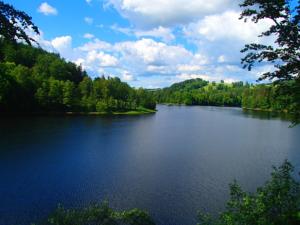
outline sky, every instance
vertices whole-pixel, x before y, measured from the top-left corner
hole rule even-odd
[[[67,60],[82,66],[91,77],[108,76],[117,77],[135,87],[154,88],[166,87],[173,83],[194,78],[200,78],[211,81],[218,81],[223,80],[227,82],[242,81],[255,82],[260,74],[272,69],[271,65],[264,64],[256,67],[250,72],[243,69],[240,60],[243,55],[239,52],[245,44],[253,42],[267,44],[273,42],[271,38],[258,38],[259,34],[267,29],[273,22],[265,20],[255,24],[251,22],[244,23],[239,17],[241,10],[238,5],[241,0],[117,0],[48,0],[44,1],[32,0],[28,1],[20,0],[6,0],[3,2],[11,4],[16,8],[25,12],[31,16],[33,21],[39,28],[41,32],[39,36],[31,34],[45,50],[58,53]]]

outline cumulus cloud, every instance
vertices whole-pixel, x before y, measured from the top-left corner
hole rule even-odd
[[[183,61],[188,62],[193,58],[193,54],[183,47],[174,45],[168,45],[164,43],[155,41],[152,39],[144,38],[138,41],[122,42],[116,44],[115,49],[119,51],[123,57],[123,60],[130,60],[130,57],[137,59],[145,64],[150,65],[160,66],[168,64],[176,64]]]
[[[71,48],[72,38],[71,36],[60,36],[62,37],[57,37],[52,40],[51,43],[55,49],[56,49],[61,52],[65,50],[65,49],[69,49]]]
[[[63,57],[83,67],[92,76],[99,76],[103,74],[120,77],[123,80],[135,86],[141,86],[149,88],[162,87],[167,86],[173,83],[188,79],[199,78],[211,81],[217,81],[224,80],[227,82],[231,81],[246,80],[253,81],[257,79],[258,74],[267,69],[267,66],[248,73],[242,69],[240,65],[232,64],[227,61],[226,57],[222,55],[218,55],[220,63],[211,60],[209,56],[198,52],[194,53],[180,45],[168,44],[148,38],[143,38],[140,40],[118,42],[114,44],[109,43],[96,38],[86,40],[86,43],[81,46],[74,48],[72,46],[72,37],[68,35],[57,37],[49,41],[40,37],[43,48],[52,49]]]
[[[118,59],[111,55],[107,54],[103,52],[102,51],[98,52],[94,50],[95,51],[88,52],[86,60],[88,64],[93,64],[97,61],[101,67],[115,67],[117,65],[118,61]]]
[[[135,86],[142,86],[150,88],[167,86],[173,83],[188,79],[199,78],[211,81],[225,80],[225,82],[242,80],[255,81],[262,72],[272,69],[265,65],[255,68],[250,72],[243,70],[240,64],[241,55],[240,50],[245,44],[254,42],[263,43],[271,43],[272,39],[262,39],[257,36],[273,23],[267,19],[256,24],[250,22],[246,23],[238,19],[240,14],[238,4],[240,0],[235,1],[229,0],[194,0],[190,1],[182,0],[104,0],[107,7],[113,7],[125,18],[129,20],[129,27],[119,27],[116,23],[109,28],[127,35],[130,41],[109,42],[104,41],[90,33],[84,34],[85,42],[76,47],[72,47],[72,37],[68,35],[57,37],[51,40],[45,40],[42,35],[36,37],[43,48],[49,51],[59,52],[61,56],[82,66],[92,76],[98,76],[104,74],[112,76],[117,76]],[[83,18],[87,24],[102,28],[105,25],[98,25],[91,16]],[[48,15],[55,14],[54,11],[48,10]],[[85,0],[89,5],[93,0]],[[51,6],[54,9],[57,15],[57,10]]]
[[[180,0],[151,0],[153,1],[145,0],[106,0],[107,4],[116,8],[121,15],[128,19],[137,26],[148,27],[170,26],[178,24],[185,24],[193,21],[206,15],[223,11],[230,6],[236,5],[237,2],[230,0],[209,0],[211,1],[203,0],[192,1]]]
[[[189,24],[184,30],[185,33],[188,38],[193,38],[195,39],[204,38],[209,41],[226,40],[249,42],[257,42],[261,40],[258,36],[269,27],[273,24],[271,20],[263,20],[258,23],[254,23],[250,21],[246,23],[242,20],[239,20],[240,12],[236,11],[226,11],[225,13],[206,16],[205,18],[198,21],[199,22]]]
[[[117,25],[115,24],[110,27],[110,28],[115,31],[126,34],[126,35],[130,36],[134,36],[138,38],[147,37],[152,37],[157,38],[165,42],[170,42],[176,39],[175,35],[172,33],[172,29],[160,26],[156,28],[146,30],[136,29],[137,28],[120,27]]]
[[[183,72],[192,72],[199,71],[203,68],[198,65],[193,65],[185,64],[181,64],[183,65],[178,65],[177,67],[178,71]]]
[[[47,16],[50,15],[57,15],[58,13],[57,9],[50,5],[46,2],[44,2],[39,6],[38,11],[39,12]]]
[[[61,37],[57,37],[51,40],[51,43],[54,49],[62,56],[67,59],[71,59],[73,57],[72,44],[72,37],[70,36],[59,36]]]
[[[169,28],[165,28],[161,26],[157,27],[159,28],[156,28],[149,30],[146,31],[140,30],[135,31],[135,35],[138,37],[155,37],[160,38],[165,42],[169,42],[175,39],[175,36],[173,34],[171,29]]]
[[[96,39],[93,40],[86,43],[79,47],[77,48],[81,51],[90,52],[88,51],[97,50],[108,50],[112,48],[112,45],[110,43],[100,40],[96,38]]]
[[[240,11],[228,10],[219,14],[209,15],[193,23],[189,24],[183,28],[183,32],[186,39],[197,46],[199,53],[208,57],[213,64],[217,67],[221,65],[225,67],[232,64],[237,66],[240,68],[240,60],[244,55],[239,51],[248,43],[259,43],[268,44],[273,42],[273,37],[267,38],[263,38],[257,37],[273,23],[269,20],[265,20],[258,23],[254,23],[249,21],[245,24],[243,20],[239,20]],[[245,79],[242,75],[240,79]],[[243,71],[245,75],[247,72]],[[241,71],[240,74],[244,74]]]
[[[211,77],[207,75],[203,74],[193,74],[183,73],[181,74],[176,76],[176,78],[179,78],[180,80],[195,79],[200,78],[206,80],[211,80]]]

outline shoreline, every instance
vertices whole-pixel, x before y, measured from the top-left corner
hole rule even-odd
[[[224,108],[222,107],[235,108],[239,108],[246,111],[264,112],[280,114],[284,114],[291,115],[296,114],[295,112],[291,112],[287,110],[280,110],[282,111],[270,109],[254,108],[250,108],[239,106],[234,106],[218,105],[220,106],[212,105],[190,105],[175,103],[158,103],[159,105],[172,106],[195,106],[212,107],[219,107]]]
[[[145,109],[141,109],[137,110],[134,110],[121,112],[115,111],[117,112],[14,112],[4,113],[0,113],[0,116],[105,116],[124,115],[141,115],[152,114],[157,112],[157,110]]]
[[[277,110],[267,109],[257,108],[253,108],[241,107],[243,110],[262,112],[277,113],[291,114],[295,114],[294,112],[290,112],[287,110],[280,110],[282,111]]]

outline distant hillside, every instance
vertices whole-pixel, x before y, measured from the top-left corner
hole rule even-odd
[[[11,44],[2,40],[0,43],[0,112],[12,112],[16,113],[25,112],[64,112],[68,111],[77,112],[103,112],[101,113],[132,111],[144,108],[155,109],[155,102],[150,94],[143,89],[135,90],[118,78],[107,78],[103,77],[94,79],[90,78],[82,68],[71,62],[67,62],[57,54],[47,52],[41,49],[22,44]]]
[[[219,83],[206,81],[199,78],[197,79],[193,79],[173,84],[169,87],[151,92],[158,103],[179,104],[213,106],[225,106],[242,107],[252,109],[257,109],[273,111],[294,111],[294,104],[296,100],[285,93],[275,84],[260,84],[256,85],[240,82],[234,82],[230,84],[227,84],[222,81]],[[288,86],[293,86],[294,81],[289,81],[284,84]]]
[[[244,88],[249,86],[249,84],[244,85],[243,82],[237,82],[232,84],[218,83],[214,82],[210,83],[206,81],[199,78],[197,79],[193,79],[174,84],[167,88],[161,89],[156,91],[154,95],[157,102],[162,103],[184,104],[189,105],[202,105],[225,106],[241,106],[241,101],[242,95]]]
[[[182,82],[176,83],[172,85],[168,88],[164,88],[173,91],[190,91],[194,90],[199,89],[208,85],[210,83],[207,81],[203,80],[199,78],[195,79],[186,80]]]

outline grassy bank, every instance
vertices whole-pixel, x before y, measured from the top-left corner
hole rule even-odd
[[[138,115],[147,114],[156,113],[157,110],[153,110],[144,108],[138,108],[138,109],[130,111],[124,112],[114,112],[111,114],[116,115]]]
[[[153,110],[140,107],[134,110],[119,112],[120,111],[108,112],[28,112],[0,113],[0,117],[1,115],[8,116],[15,116],[13,115],[20,116],[24,115],[27,116],[45,115],[50,116],[96,116],[115,115],[140,115],[147,114],[156,113],[156,110]]]

